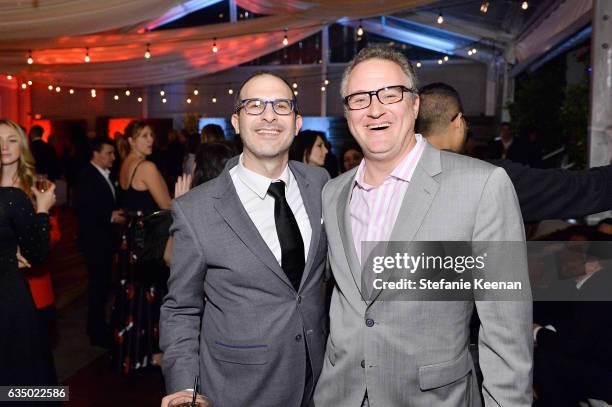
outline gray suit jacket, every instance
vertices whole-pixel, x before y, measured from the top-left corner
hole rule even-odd
[[[306,364],[304,340],[307,341],[315,383],[321,370],[327,333],[327,317],[324,298],[324,272],[327,250],[327,242],[321,218],[321,189],[330,176],[322,169],[290,161],[289,166],[295,177],[312,227],[312,238],[299,292],[295,290],[243,207],[232,182],[229,169],[237,164],[237,157],[229,161],[224,172],[217,178],[199,186],[173,202],[173,224],[171,230],[174,237],[171,270],[168,286],[169,292],[161,309],[160,344],[164,354],[163,369],[168,393],[192,387],[195,375],[200,374],[201,392],[212,399],[216,407],[277,407],[299,406],[304,392]]]
[[[323,369],[313,398],[317,407],[359,407],[367,390],[370,405],[378,407],[425,406],[476,406],[481,404],[469,350],[469,324],[474,305],[473,301],[397,301],[365,300],[361,292],[360,265],[355,252],[350,220],[349,203],[356,169],[328,182],[323,191],[323,213],[329,244],[329,260],[337,284],[332,295],[330,314],[330,329]],[[391,241],[524,241],[524,232],[516,194],[504,170],[474,159],[439,150],[427,145],[410,182],[391,235]],[[532,307],[530,301],[476,301],[482,325],[479,337],[480,365],[484,375],[484,396],[486,406],[531,406],[532,342]],[[527,273],[526,256],[521,256],[514,265],[524,277]]]

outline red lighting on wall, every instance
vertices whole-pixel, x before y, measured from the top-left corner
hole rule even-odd
[[[46,142],[51,134],[52,134],[52,125],[50,120],[34,120],[31,124],[32,126],[37,125],[41,126],[43,129],[43,140]]]
[[[115,139],[115,133],[118,132],[123,134],[126,127],[131,121],[136,120],[136,118],[111,118],[108,122],[108,135],[111,139]]]

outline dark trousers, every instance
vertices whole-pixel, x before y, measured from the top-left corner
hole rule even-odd
[[[94,247],[84,250],[86,265],[89,274],[88,291],[87,332],[92,341],[97,342],[105,342],[110,339],[106,319],[106,306],[111,281],[112,265],[112,252],[108,250],[98,249]]]

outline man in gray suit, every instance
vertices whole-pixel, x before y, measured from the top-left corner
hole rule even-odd
[[[284,80],[270,73],[257,73],[244,83],[238,95],[232,124],[244,143],[243,153],[229,161],[223,173],[218,177],[194,189],[173,202],[173,247],[168,292],[161,310],[160,343],[164,354],[163,369],[168,393],[162,406],[192,387],[196,374],[201,378],[199,391],[213,400],[215,407],[267,407],[306,406],[310,404],[314,387],[322,366],[327,328],[324,294],[324,274],[327,246],[321,214],[321,189],[329,177],[323,169],[288,160],[288,150],[302,123],[291,88]]]
[[[524,242],[522,221],[514,189],[504,170],[474,159],[435,149],[413,130],[419,107],[416,79],[412,67],[403,55],[387,48],[364,48],[346,68],[341,87],[349,129],[364,151],[364,159],[360,166],[328,182],[323,191],[323,214],[329,245],[329,260],[336,282],[331,301],[330,329],[323,369],[315,391],[314,402],[317,407],[477,406],[481,403],[469,347],[469,324],[474,301],[389,301],[384,296],[370,295],[360,262],[363,241],[441,242],[446,241],[503,241]],[[532,401],[532,307],[530,301],[476,301],[482,325],[479,336],[479,361],[484,376],[483,395],[486,406],[530,406]],[[512,265],[515,273],[524,279],[527,275],[525,255],[521,254]]]

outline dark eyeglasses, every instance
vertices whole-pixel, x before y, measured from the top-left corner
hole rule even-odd
[[[236,114],[242,109],[244,109],[246,114],[251,115],[261,115],[265,110],[267,105],[271,104],[274,112],[279,115],[286,116],[291,114],[295,109],[295,103],[293,100],[285,99],[265,100],[257,98],[250,99],[241,100],[239,105],[236,110]]]
[[[412,88],[408,88],[402,85],[396,85],[382,88],[374,91],[364,92],[358,92],[344,97],[344,103],[348,108],[350,110],[359,110],[367,108],[371,105],[373,95],[375,95],[381,104],[390,104],[397,103],[403,100],[403,94],[406,92],[418,94],[417,90]]]

